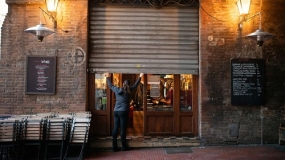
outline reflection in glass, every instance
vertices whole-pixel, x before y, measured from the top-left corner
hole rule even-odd
[[[96,73],[95,76],[95,110],[106,110],[107,97],[106,92],[106,79],[103,73]]]
[[[192,109],[192,79],[192,75],[188,74],[181,74],[180,77],[180,110],[183,111],[191,111]]]
[[[147,111],[173,111],[173,89],[174,85],[173,80],[173,75],[153,75],[149,74],[148,76],[147,74]]]

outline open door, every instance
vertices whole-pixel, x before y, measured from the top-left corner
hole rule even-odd
[[[107,89],[106,80],[103,73],[90,73],[88,78],[89,80],[89,84],[88,89],[89,87],[89,93],[88,108],[91,112],[92,115],[91,120],[90,135],[91,137],[96,136],[106,136],[110,135],[110,119],[111,113],[110,115],[111,110],[109,106],[110,106],[110,100],[109,100],[111,96],[110,91]]]

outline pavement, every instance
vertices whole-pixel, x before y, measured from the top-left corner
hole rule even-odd
[[[122,151],[114,152],[110,149],[96,149],[92,148],[89,152],[85,154],[84,159],[89,160],[97,159],[102,160],[155,160],[192,160],[190,159],[197,160],[285,160],[285,145],[273,144],[267,144],[265,145],[237,145],[215,146],[208,146],[188,147],[187,150],[179,150],[179,147],[155,148],[134,148],[128,151]],[[174,153],[169,151],[169,149],[174,149]]]

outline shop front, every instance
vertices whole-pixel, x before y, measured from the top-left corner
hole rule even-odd
[[[132,94],[130,105],[130,115],[129,126],[127,131],[129,136],[186,136],[193,137],[198,136],[198,83],[199,53],[198,49],[199,43],[199,10],[197,6],[183,7],[171,6],[159,8],[143,5],[115,5],[98,4],[90,6],[89,19],[89,51],[88,74],[88,107],[92,114],[90,136],[110,136],[113,124],[113,110],[116,99],[106,84],[104,73],[108,72],[112,73],[112,83],[118,86],[122,86],[122,82],[128,78],[133,84],[141,72],[145,74],[140,84]]]
[[[187,74],[172,74],[168,75],[146,74],[143,79],[135,91],[132,92],[132,97],[130,103],[130,111],[129,126],[127,131],[129,136],[142,136],[146,135],[153,136],[190,136],[192,137],[197,136],[198,120],[197,115],[198,111],[197,104],[197,88],[198,76]],[[113,93],[106,87],[106,80],[103,74],[97,73],[90,75],[95,83],[93,91],[91,89],[89,95],[94,95],[94,99],[90,99],[90,109],[92,113],[92,121],[91,134],[98,136],[106,136],[110,135],[113,124],[113,109],[116,100]],[[121,74],[115,73],[112,77],[112,82],[120,87],[124,79],[130,79],[133,83],[138,74]]]

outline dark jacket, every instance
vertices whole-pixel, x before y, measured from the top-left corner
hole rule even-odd
[[[130,103],[130,97],[131,95],[127,93],[124,93],[123,89],[113,85],[110,80],[110,78],[107,78],[107,83],[110,89],[114,92],[116,97],[116,101],[114,111],[129,111]],[[130,86],[130,89],[131,91],[135,89],[138,85],[141,79],[140,76],[132,86]]]

